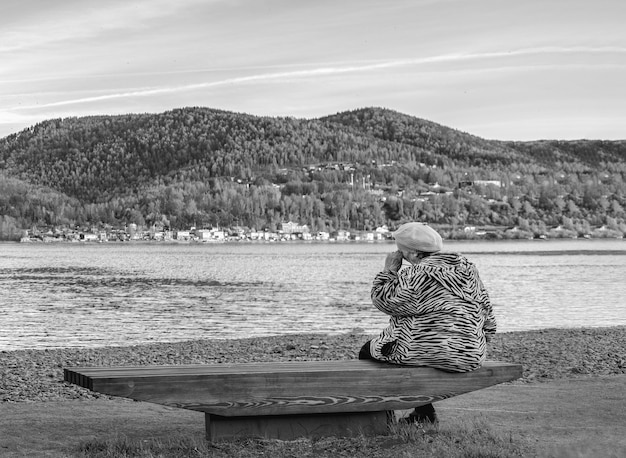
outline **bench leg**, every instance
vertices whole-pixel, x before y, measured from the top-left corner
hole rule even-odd
[[[362,434],[370,436],[388,434],[388,428],[389,414],[386,410],[376,412],[366,412],[296,415],[249,416],[241,417],[227,417],[205,413],[206,431],[207,439],[211,441],[226,440],[248,437],[257,437],[287,440],[303,437],[313,438],[326,436],[351,437]]]

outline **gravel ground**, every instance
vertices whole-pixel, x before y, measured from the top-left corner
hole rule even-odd
[[[339,360],[356,358],[361,345],[372,336],[355,333],[337,335],[294,335],[232,340],[207,340],[178,343],[164,343],[127,347],[110,347],[86,349],[69,348],[65,349],[7,351],[0,352],[0,402],[27,402],[66,399],[94,399],[108,397],[67,383],[63,381],[63,367],[76,366],[147,365],[272,361],[305,360]],[[555,329],[497,334],[489,346],[488,359],[519,363],[524,366],[523,378],[518,383],[542,381],[563,378],[617,375],[626,373],[626,326],[605,328]]]

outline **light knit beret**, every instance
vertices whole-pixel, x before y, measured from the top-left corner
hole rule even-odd
[[[443,247],[442,237],[433,229],[429,226],[425,224],[417,222],[410,222],[402,225],[392,234],[396,242],[398,249],[406,251],[410,251],[435,252],[440,251]]]

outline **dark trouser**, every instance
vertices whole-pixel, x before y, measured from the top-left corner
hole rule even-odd
[[[359,354],[358,359],[366,359],[377,360],[371,355],[370,345],[371,341],[367,341],[360,350]],[[387,343],[382,346],[381,351],[383,356],[389,356],[394,350],[396,345],[396,341]]]
[[[367,341],[362,347],[360,350],[358,357],[359,360],[371,359],[373,360],[374,359],[372,355],[371,356],[370,346],[370,342],[372,341]]]
[[[427,421],[433,424],[437,422],[436,414],[433,405],[430,403],[415,408],[413,412],[407,418],[409,422],[415,422],[424,423]],[[370,345],[371,341],[367,341],[360,349],[358,357],[359,360],[377,360],[371,355]],[[384,355],[386,352],[384,347],[387,346],[391,351],[391,345],[387,344],[382,348]],[[393,344],[396,342],[392,342],[389,344]]]

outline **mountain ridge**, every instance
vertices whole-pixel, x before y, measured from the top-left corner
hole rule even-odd
[[[612,210],[603,209],[599,218],[622,218],[626,156],[626,141],[591,140],[515,142],[485,139],[430,121],[383,108],[362,108],[313,119],[248,115],[204,107],[186,107],[154,114],[105,115],[47,120],[0,140],[0,175],[5,177],[0,214],[15,219],[15,225],[47,220],[57,224],[75,221],[129,222],[133,218],[145,224],[173,220],[187,224],[198,219],[206,224],[243,221],[249,225],[275,225],[286,219],[301,220],[313,226],[347,226],[366,227],[420,218],[449,223],[516,223],[514,215],[530,221],[555,223],[559,218],[582,218],[594,212],[593,207],[581,213],[582,195],[594,191],[585,206],[605,196]],[[459,191],[461,183],[501,182],[501,190],[474,189],[472,195]],[[511,199],[535,207],[542,192],[545,200],[535,213],[510,207]],[[555,206],[548,203],[558,197],[578,207],[570,212],[560,202],[557,216],[546,215]],[[422,194],[434,191],[444,203],[423,203]],[[490,199],[499,203],[496,209]]]

